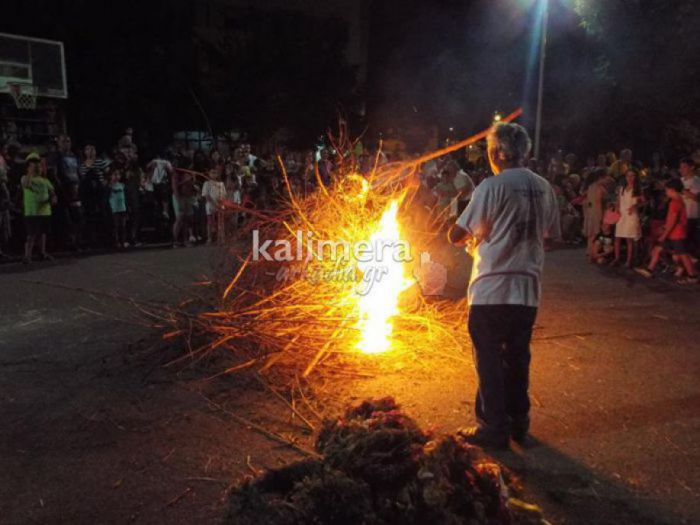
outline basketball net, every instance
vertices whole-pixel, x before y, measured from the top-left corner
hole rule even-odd
[[[8,84],[10,93],[18,109],[35,109],[37,100],[37,87],[29,84]]]

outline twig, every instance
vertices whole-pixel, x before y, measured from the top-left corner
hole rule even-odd
[[[246,459],[246,464],[247,466],[255,476],[258,476],[261,472],[261,471],[257,469],[252,465],[251,460],[251,456],[247,454]]]
[[[215,478],[209,477],[188,477],[184,479],[187,481],[198,481],[207,482],[220,483],[228,485],[229,481],[222,479]]]
[[[166,507],[170,507],[174,505],[183,499],[189,494],[193,491],[192,490],[191,487],[187,487],[187,489],[181,494],[177,496],[171,500],[166,504]]]
[[[208,404],[219,410],[239,423],[260,433],[272,440],[290,447],[305,455],[319,459],[323,456],[312,450],[308,449],[277,433],[269,430],[251,421],[228,410],[221,405],[208,398],[200,393],[199,395],[206,400]]]
[[[290,403],[289,403],[285,397],[280,394],[275,390],[256,373],[255,376],[259,383],[262,385],[270,392],[283,402],[286,406],[290,408],[294,414],[298,416],[302,421],[311,431],[315,431],[315,426],[302,414]]]

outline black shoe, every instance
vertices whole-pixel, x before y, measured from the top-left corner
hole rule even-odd
[[[457,434],[467,443],[484,448],[503,449],[507,449],[509,445],[509,440],[508,436],[498,436],[484,431],[481,427],[475,426],[473,427],[466,427],[457,431]]]
[[[519,444],[523,444],[526,441],[528,433],[526,430],[522,430],[524,431],[512,431],[511,433],[511,437],[515,442]]]
[[[527,436],[529,428],[529,418],[525,419],[511,421],[511,437],[516,443],[522,444],[525,440]]]

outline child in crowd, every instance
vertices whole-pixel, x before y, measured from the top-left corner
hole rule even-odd
[[[51,205],[56,203],[56,197],[53,184],[45,177],[41,167],[41,159],[37,153],[30,153],[26,159],[26,174],[21,179],[21,185],[23,192],[23,211],[26,233],[25,252],[23,261],[26,265],[30,263],[35,243],[38,237],[41,260],[52,260],[51,256],[47,254],[46,249],[47,234],[49,233],[52,210]]]
[[[638,273],[648,278],[653,277],[653,273],[663,253],[669,251],[674,260],[689,276],[685,279],[680,279],[679,284],[693,284],[699,281],[691,258],[686,248],[688,229],[688,222],[686,210],[683,200],[683,183],[677,179],[672,179],[666,183],[666,193],[669,199],[668,212],[663,232],[659,239],[660,243],[653,248],[650,262],[646,268],[636,268]]]
[[[209,171],[209,179],[205,181],[202,187],[202,196],[205,200],[205,205],[207,220],[207,243],[212,243],[215,237],[222,244],[224,237],[224,231],[223,211],[221,208],[221,203],[226,197],[227,191],[223,181],[220,180],[220,170],[218,166]]]
[[[591,255],[591,259],[599,264],[605,264],[609,262],[614,255],[614,226],[617,221],[617,215],[614,210],[614,206],[610,204],[603,218],[601,229],[593,242]]]
[[[110,174],[109,191],[109,204],[113,221],[113,228],[115,244],[116,248],[126,248],[130,245],[126,241],[126,230],[127,210],[126,203],[125,186],[122,181],[122,176],[121,171],[114,168]]]

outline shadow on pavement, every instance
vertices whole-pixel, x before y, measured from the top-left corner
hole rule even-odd
[[[632,489],[592,471],[550,445],[529,435],[523,446],[515,444],[510,451],[490,451],[490,454],[514,472],[521,479],[526,500],[538,502],[543,508],[546,519],[555,524],[584,525],[621,525],[625,524],[644,525],[666,525],[688,523],[685,519],[657,505],[642,494],[635,493]]]

